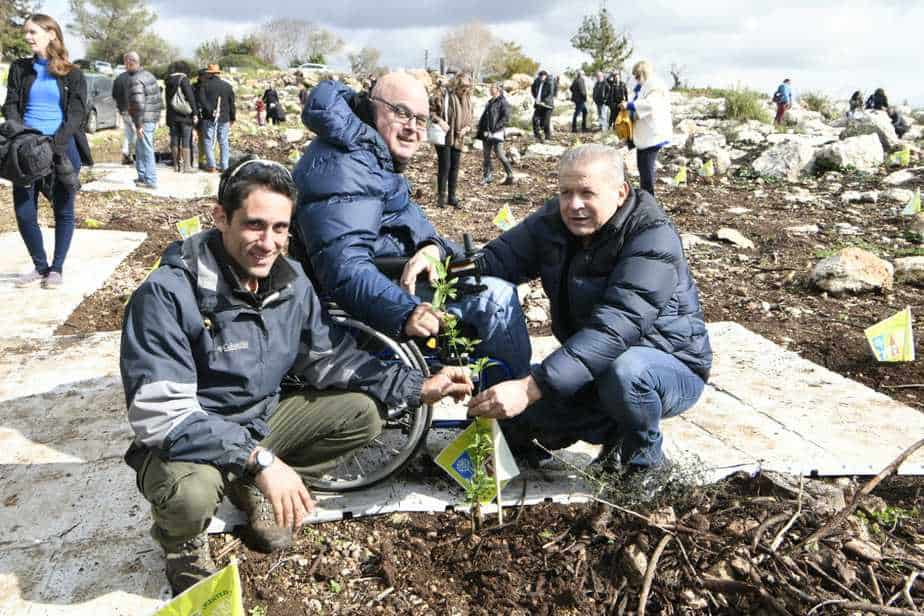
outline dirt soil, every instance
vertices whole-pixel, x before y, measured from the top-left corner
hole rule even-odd
[[[668,530],[674,537],[662,551],[647,603],[649,614],[804,614],[824,600],[891,604],[883,613],[911,614],[909,602],[924,602],[924,578],[914,580],[913,571],[924,571],[924,481],[907,479],[887,481],[877,492],[885,501],[870,500],[839,531],[804,551],[792,547],[832,517],[833,511],[801,510],[796,492],[783,493],[761,478],[736,478],[672,502],[678,520],[655,527],[642,519],[608,507],[544,505],[521,510],[513,524],[472,534],[469,518],[461,513],[396,515],[331,523],[304,529],[292,550],[266,557],[232,544],[228,547],[241,558],[246,602],[251,614],[355,613],[492,614],[589,614],[637,612],[645,567]],[[885,258],[924,253],[905,238],[905,223],[892,203],[842,205],[841,191],[880,189],[886,169],[875,175],[847,174],[839,178],[807,179],[800,185],[767,182],[744,175],[708,179],[692,177],[688,187],[658,186],[658,197],[682,234],[695,234],[716,244],[686,251],[709,322],[733,320],[808,359],[917,408],[924,409],[924,365],[920,361],[890,365],[875,362],[862,330],[908,305],[917,316],[924,308],[919,288],[899,284],[889,293],[832,297],[809,287],[807,277],[817,260],[846,245],[859,245]],[[209,227],[212,200],[178,201],[134,193],[81,193],[76,204],[78,225],[90,218],[103,222],[103,228],[148,232],[148,238],[118,269],[103,288],[86,299],[56,333],[71,334],[119,329],[124,303],[169,243],[178,238],[174,223],[199,213]],[[553,160],[524,159],[515,169],[521,176],[515,186],[481,186],[481,151],[465,154],[460,175],[461,210],[435,208],[435,155],[424,146],[408,172],[416,200],[442,233],[457,240],[468,230],[479,244],[498,236],[491,218],[506,203],[520,221],[556,192],[556,168]],[[235,147],[287,162],[287,146],[266,147],[266,138],[236,137]],[[744,249],[713,239],[721,227],[733,227],[755,243],[755,249]],[[843,602],[816,609],[815,614],[861,613]],[[818,198],[805,204],[785,200],[801,187]],[[820,228],[816,235],[795,235],[784,228],[812,224]],[[0,231],[16,229],[11,207],[0,218]],[[232,537],[214,538],[213,551],[218,553]],[[52,224],[51,211],[42,205],[41,224]],[[534,333],[548,333],[547,323],[530,323]],[[11,202],[11,190],[0,186],[0,201]],[[77,275],[79,264],[69,264],[67,272]],[[559,143],[570,144],[570,135],[560,135]],[[902,188],[922,187],[919,180]],[[858,486],[845,486],[848,497]]]

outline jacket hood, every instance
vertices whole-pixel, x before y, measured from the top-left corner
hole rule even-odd
[[[339,148],[349,151],[360,149],[369,149],[390,168],[394,167],[392,157],[386,145],[377,130],[362,120],[353,109],[360,102],[358,94],[340,82],[325,80],[312,89],[309,99],[302,116],[304,124],[327,142]]]

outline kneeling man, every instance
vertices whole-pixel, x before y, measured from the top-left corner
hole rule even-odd
[[[299,264],[283,256],[297,190],[287,169],[278,163],[251,158],[236,163],[223,173],[213,214],[216,227],[169,246],[158,269],[135,291],[127,308],[123,328],[120,365],[134,440],[125,459],[137,473],[137,485],[152,507],[152,536],[165,549],[167,578],[177,594],[214,571],[205,532],[218,505],[225,494],[248,515],[248,532],[256,550],[270,551],[290,545],[293,531],[314,505],[302,477],[322,474],[337,458],[371,441],[381,430],[379,407],[431,403],[449,394],[460,398],[471,392],[471,382],[462,369],[448,369],[426,380],[421,372],[383,362],[357,349],[351,336],[333,325]],[[314,388],[280,399],[280,381],[289,372]]]
[[[697,292],[682,250],[681,241],[668,216],[648,192],[632,190],[625,181],[622,155],[610,147],[593,144],[566,151],[559,163],[560,196],[486,246],[482,273],[519,284],[539,276],[551,303],[552,330],[562,346],[523,378],[501,383],[479,394],[470,403],[469,414],[503,419],[504,430],[516,448],[535,438],[552,449],[567,446],[579,439],[604,445],[604,456],[617,455],[626,471],[637,471],[664,464],[660,419],[683,413],[699,399],[711,368],[712,353]]]

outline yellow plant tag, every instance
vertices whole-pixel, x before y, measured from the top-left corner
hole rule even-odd
[[[892,153],[889,158],[889,162],[890,166],[899,166],[904,167],[910,165],[910,148],[906,145],[902,150]]]
[[[237,561],[233,559],[229,565],[211,576],[199,582],[167,603],[152,615],[154,616],[246,616],[243,606],[242,591]]]
[[[91,229],[96,229],[100,228],[105,225],[103,222],[92,218],[86,218],[83,223],[83,227]]]
[[[475,475],[474,465],[469,450],[474,443],[476,433],[479,429],[479,423],[483,428],[488,421],[496,425],[496,421],[478,418],[443,449],[437,456],[435,461],[442,468],[463,488],[468,489]],[[501,489],[507,485],[509,481],[519,474],[519,470],[502,433],[494,435],[492,439],[493,449],[494,471],[500,480]],[[497,497],[497,490],[495,486],[481,503],[486,504],[491,502]]]
[[[517,223],[516,219],[508,205],[501,208],[492,221],[494,225],[498,227],[502,231],[506,231],[514,227]]]
[[[901,362],[914,361],[915,353],[912,324],[913,320],[909,307],[868,328],[864,332],[872,350],[879,362]]]
[[[184,220],[176,222],[176,226],[180,235],[184,240],[202,230],[201,221],[198,215]]]
[[[700,175],[704,177],[711,177],[715,175],[714,160],[706,160],[702,165],[700,171]]]
[[[683,185],[687,185],[687,170],[686,166],[682,166],[674,177],[673,182],[675,186]]]

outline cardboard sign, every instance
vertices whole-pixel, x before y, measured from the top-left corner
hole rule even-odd
[[[479,418],[471,424],[442,450],[435,459],[436,463],[448,473],[459,485],[468,490],[475,473],[473,461],[469,451],[474,442],[476,433],[479,429],[484,430],[486,423],[490,422],[491,428],[494,469],[502,489],[512,479],[519,474],[519,470],[500,429],[496,421]],[[497,496],[497,489],[495,486],[481,504],[487,504],[493,501]]]
[[[901,362],[914,361],[915,353],[912,324],[913,320],[909,306],[904,310],[868,328],[864,332],[872,350],[879,362]]]
[[[192,235],[199,233],[202,229],[200,218],[197,214],[196,216],[177,222],[176,226],[182,239],[186,239]]]
[[[505,205],[495,216],[492,222],[496,226],[503,232],[507,231],[512,228],[518,223],[509,206],[510,205]]]

